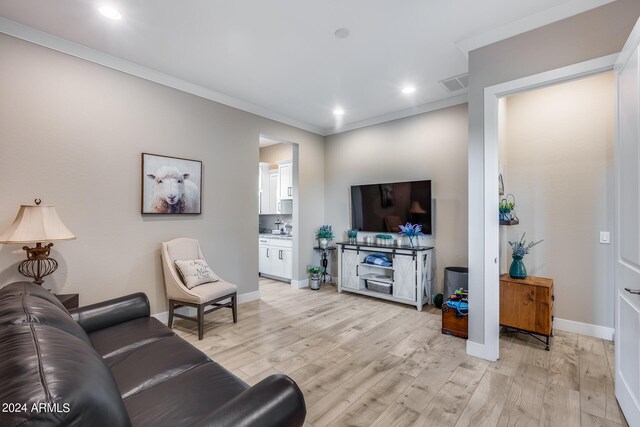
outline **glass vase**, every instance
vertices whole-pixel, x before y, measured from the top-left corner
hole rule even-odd
[[[523,262],[523,256],[513,255],[513,260],[509,269],[509,274],[511,278],[519,279],[523,279],[527,277],[527,274],[525,266]]]

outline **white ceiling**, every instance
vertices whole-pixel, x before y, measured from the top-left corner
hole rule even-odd
[[[65,51],[139,75],[231,105],[323,134],[330,133],[417,112],[427,104],[441,105],[443,99],[453,97],[458,103],[465,91],[449,94],[438,84],[440,80],[467,72],[467,51],[607,3],[612,0],[325,0],[321,1],[301,0],[135,0],[0,0],[0,31]],[[123,14],[122,21],[110,21],[96,11],[103,4],[112,5]],[[335,38],[334,31],[341,27],[349,28],[350,36],[345,39]],[[14,24],[14,22],[77,44],[73,45],[35,32]],[[404,84],[416,85],[417,91],[409,96],[399,93]],[[331,112],[338,105],[346,111],[339,122]],[[100,56],[85,47],[108,55]]]

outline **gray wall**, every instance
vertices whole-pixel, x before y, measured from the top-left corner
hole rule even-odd
[[[505,256],[503,268],[507,270],[512,255],[507,243],[526,233],[528,240],[545,240],[523,259],[529,275],[553,278],[555,291],[554,312],[556,319],[564,319],[613,328],[614,316],[613,257],[613,245],[599,243],[599,231],[609,231],[613,235],[614,213],[614,165],[615,81],[613,71],[586,78],[511,96],[505,99],[505,131],[499,145],[504,146],[501,162],[505,167],[505,191],[515,195],[520,225],[500,228]]]
[[[81,303],[85,304],[137,291],[147,292],[154,313],[166,310],[159,246],[162,241],[181,236],[199,238],[205,254],[217,273],[238,285],[240,294],[257,290],[258,257],[257,236],[258,137],[262,133],[299,144],[299,266],[294,268],[294,278],[306,278],[305,267],[313,257],[313,228],[324,220],[324,146],[322,137],[160,85],[5,35],[0,35],[0,162],[1,180],[0,229],[4,230],[13,220],[20,204],[32,202],[36,197],[56,206],[63,221],[77,235],[77,241],[55,243],[53,256],[60,262],[60,269],[46,279],[45,286],[59,292],[80,292]],[[203,214],[196,216],[143,217],[140,213],[140,152],[148,152],[202,160],[204,164]],[[25,256],[19,245],[0,245],[0,284],[21,279],[15,267]]]
[[[326,137],[325,166],[325,222],[334,226],[338,241],[345,239],[345,232],[350,226],[350,185],[428,179],[432,179],[432,196],[435,208],[433,220],[434,234],[425,241],[436,246],[436,257],[439,286],[442,281],[442,269],[446,266],[467,266],[467,163],[466,159],[467,141],[467,104],[456,106]]]
[[[484,126],[484,88],[504,82],[619,52],[640,14],[640,0],[619,0],[587,12],[470,52],[469,59],[469,145],[468,149],[469,167],[468,185],[469,195],[469,244],[470,316],[474,321],[469,324],[469,341],[484,344],[484,240],[483,233],[484,215],[483,174]]]
[[[289,160],[293,159],[293,146],[289,144],[281,143],[264,147],[259,149],[259,161],[267,163],[274,163],[279,160]]]

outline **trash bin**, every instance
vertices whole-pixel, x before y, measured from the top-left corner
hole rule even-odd
[[[468,290],[468,267],[446,267],[444,275],[444,290],[445,294],[444,299],[448,299],[457,289],[463,288],[464,290]]]

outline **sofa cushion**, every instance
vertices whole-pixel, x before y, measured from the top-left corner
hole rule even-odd
[[[47,301],[55,305],[67,314],[69,314],[67,310],[54,294],[41,286],[30,282],[23,281],[21,282],[15,282],[5,286],[0,289],[0,300],[8,296],[23,295],[27,294]]]
[[[80,339],[54,327],[36,323],[23,323],[0,327],[0,402],[20,404],[20,412],[0,412],[0,425],[80,425],[103,426],[129,426],[130,422],[117,386],[109,369],[92,347]]]
[[[112,327],[98,330],[90,333],[89,337],[94,347],[99,354],[106,359],[132,350],[136,348],[169,336],[175,335],[172,331],[159,321],[152,317],[145,317],[121,323]]]
[[[61,330],[83,340],[90,345],[90,339],[85,332],[63,307],[53,302],[50,298],[44,297],[33,292],[34,287],[40,288],[40,286],[26,283],[32,287],[26,292],[22,291],[13,292],[11,289],[6,290],[10,285],[0,290],[0,327],[6,325],[28,323],[38,323],[50,326]]]
[[[168,380],[211,360],[204,354],[178,336],[174,335],[138,347],[128,352],[122,353],[105,360],[112,372],[123,398],[133,395]]]
[[[161,425],[174,426],[189,425],[200,419],[246,390],[248,386],[238,378],[215,362],[207,362],[170,379],[124,399],[132,424],[138,426],[156,426]]]

